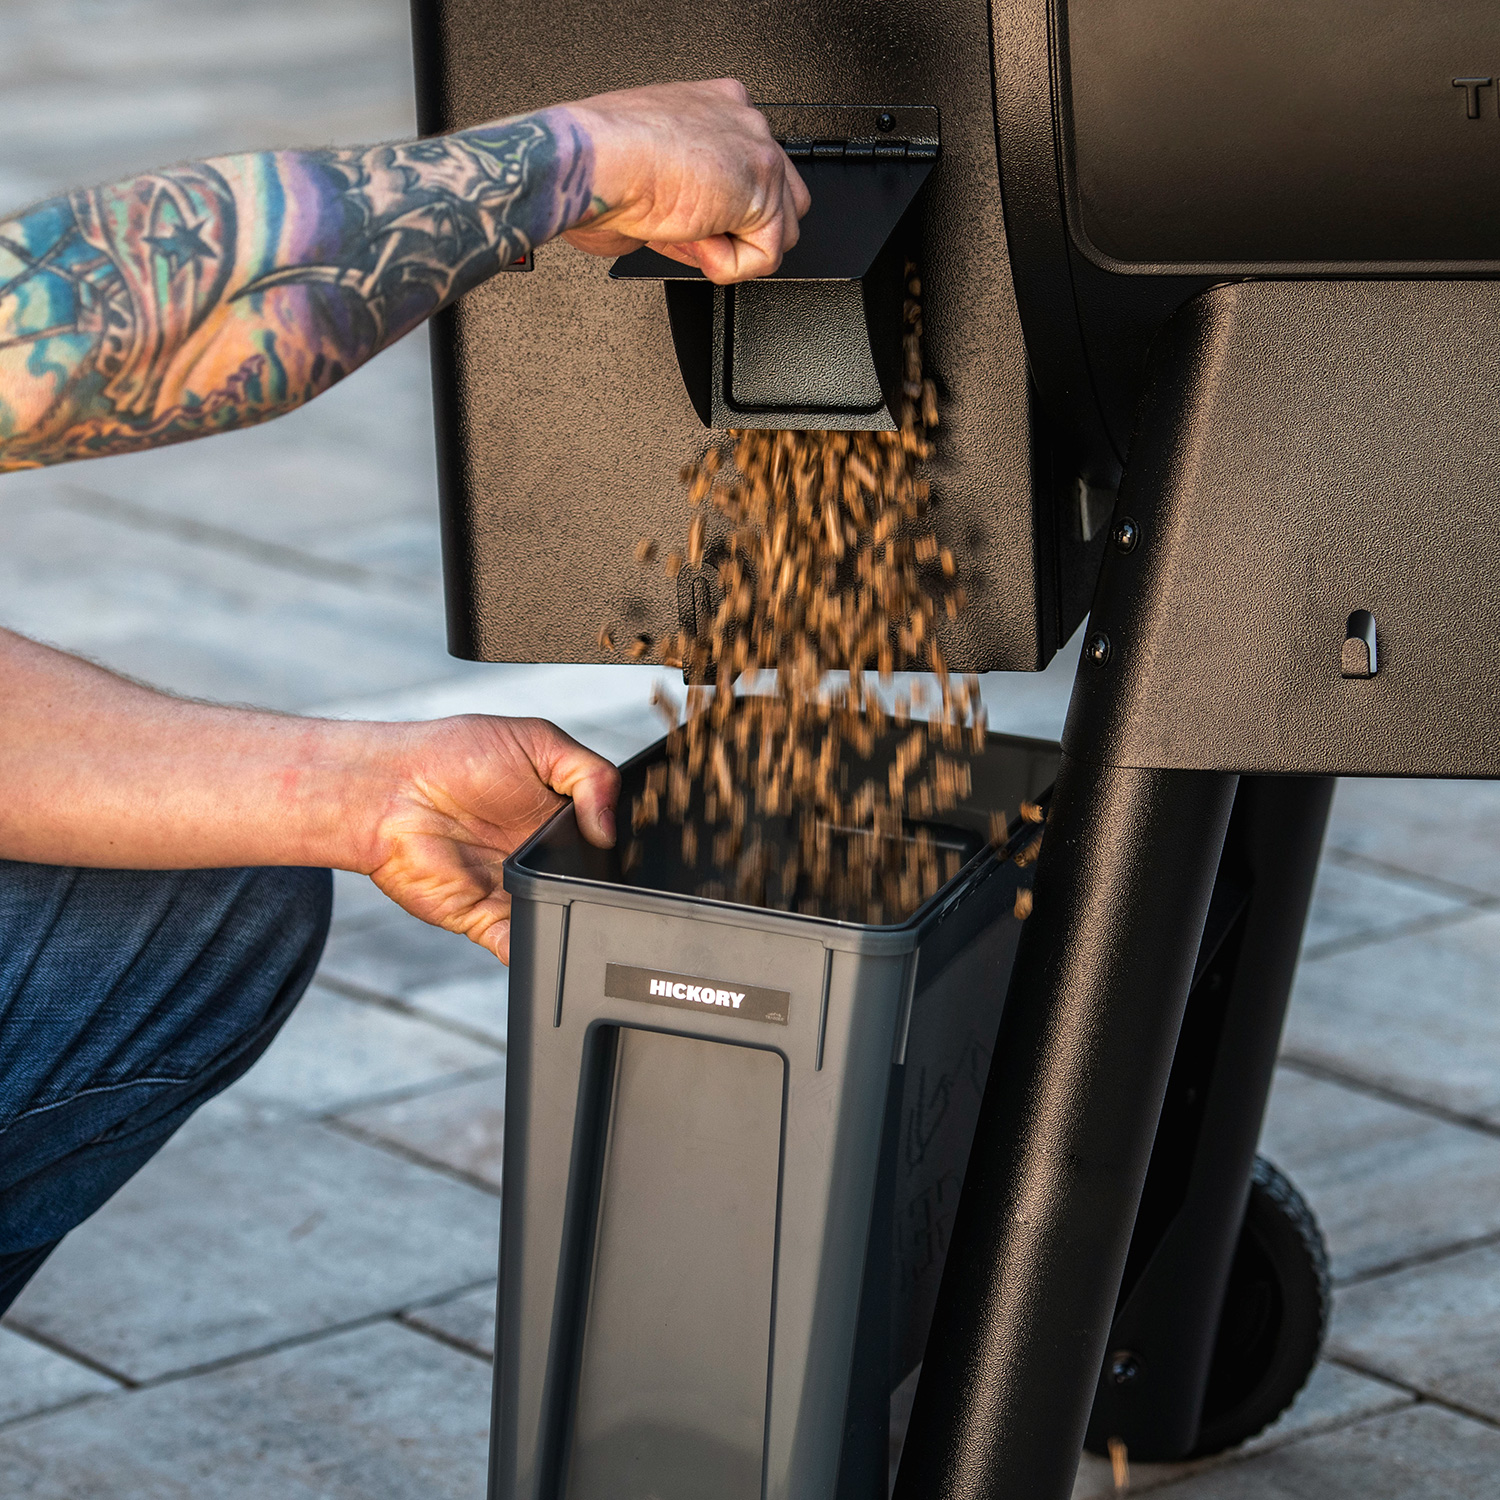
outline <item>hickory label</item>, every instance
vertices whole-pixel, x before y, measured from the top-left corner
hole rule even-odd
[[[718,1015],[787,1025],[790,995],[786,992],[739,983],[608,963],[606,970],[605,995],[611,998],[641,1001],[691,1010],[708,1011]]]

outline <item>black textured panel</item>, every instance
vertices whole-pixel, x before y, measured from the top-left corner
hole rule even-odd
[[[1423,269],[1438,261],[1500,270],[1500,196],[1494,191],[1500,152],[1500,114],[1493,75],[1500,71],[1500,6],[1487,0],[1303,0],[1293,6],[1238,0],[1066,0],[1075,229],[1089,254],[1115,267],[1238,270],[1275,266]]]
[[[891,100],[941,111],[941,155],[911,215],[922,260],[928,360],[944,398],[944,424],[932,466],[939,535],[959,555],[972,609],[943,636],[950,662],[968,670],[1039,668],[1075,622],[1057,611],[1059,573],[1052,514],[1033,502],[1028,376],[1005,247],[995,143],[988,8],[975,0],[945,0],[919,9],[893,0],[833,0],[815,7],[706,7],[681,0],[643,0],[627,13],[598,0],[519,8],[492,0],[415,0],[423,129],[458,127],[609,88],[728,73],[740,78],[759,102],[819,101],[883,110]],[[679,373],[660,283],[610,280],[607,265],[555,244],[541,250],[531,275],[493,278],[438,324],[436,345],[451,649],[486,660],[600,660],[596,634],[606,621],[657,636],[678,628],[679,587],[631,560],[641,535],[675,541],[687,528],[676,471],[708,441]],[[1088,567],[1081,543],[1066,555]]]
[[[1500,539],[1500,391],[1481,350],[1500,344],[1500,284],[1433,282],[1246,282],[1214,289],[1182,311],[1163,336],[1119,506],[1139,524],[1140,542],[1126,555],[1110,549],[1090,623],[1110,641],[1107,664],[1080,672],[1064,738],[1069,754],[1123,765],[1279,773],[1500,776],[1500,580],[1493,563]],[[1379,624],[1379,670],[1373,677],[1343,677],[1340,663],[1352,612],[1368,609]]]

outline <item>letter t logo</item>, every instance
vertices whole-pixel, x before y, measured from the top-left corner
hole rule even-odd
[[[1453,87],[1465,89],[1466,114],[1468,119],[1475,120],[1481,118],[1480,90],[1492,87],[1494,80],[1490,77],[1461,77],[1452,79]]]

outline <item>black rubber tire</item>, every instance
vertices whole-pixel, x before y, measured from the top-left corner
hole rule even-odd
[[[1324,1341],[1331,1299],[1327,1251],[1311,1210],[1288,1178],[1266,1159],[1256,1158],[1244,1224],[1225,1296],[1194,1457],[1210,1456],[1242,1443],[1265,1429],[1289,1407],[1312,1373]]]

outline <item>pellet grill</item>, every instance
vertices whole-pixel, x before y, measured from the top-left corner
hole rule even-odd
[[[437,321],[435,351],[451,649],[484,660],[592,661],[606,620],[659,639],[714,607],[712,569],[668,583],[632,568],[634,540],[681,528],[675,469],[723,426],[877,427],[889,423],[893,266],[910,254],[922,267],[927,358],[945,405],[933,478],[939,528],[963,560],[972,606],[944,644],[959,670],[1037,670],[1090,611],[1030,919],[1016,955],[897,1481],[896,1496],[1063,1500],[1082,1445],[1122,1436],[1134,1457],[1176,1457],[1243,1438],[1316,1355],[1325,1293],[1314,1235],[1286,1185],[1253,1156],[1335,775],[1494,777],[1497,773],[1500,396],[1490,354],[1500,330],[1500,10],[1487,0],[1307,0],[1014,0],[711,7],[647,0],[626,10],[587,0],[522,11],[491,0],[414,0],[421,128],[445,130],[608,88],[725,73],[742,78],[806,173],[815,198],[802,245],[772,282],[722,293],[640,256],[615,268],[548,246],[526,271],[498,276]],[[766,1494],[809,1496],[791,1469]]]

